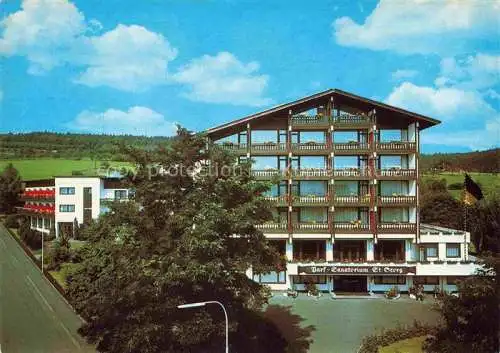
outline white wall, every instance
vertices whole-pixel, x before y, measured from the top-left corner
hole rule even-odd
[[[95,219],[99,216],[100,210],[101,180],[99,177],[57,177],[55,180],[55,191],[56,195],[55,200],[55,209],[56,231],[57,237],[59,230],[57,224],[60,222],[73,222],[75,217],[80,224],[83,223],[83,189],[86,187],[90,187],[92,192],[92,218]],[[60,187],[75,187],[75,195],[60,195]],[[75,212],[60,212],[60,205],[64,205],[67,204],[71,204],[75,205]]]

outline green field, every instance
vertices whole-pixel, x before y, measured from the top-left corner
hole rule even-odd
[[[474,181],[480,185],[484,194],[485,198],[489,198],[494,195],[500,193],[500,174],[490,173],[468,173]],[[433,179],[446,179],[447,185],[455,183],[463,183],[464,179],[464,173],[455,173],[443,172],[445,173],[433,174],[434,175],[427,174],[423,176],[424,180]],[[461,197],[462,190],[448,190],[457,199]]]
[[[0,161],[0,169],[3,170],[8,163],[12,163],[19,172],[23,180],[31,180],[51,178],[54,176],[70,176],[75,172],[76,172],[82,175],[96,175],[98,172],[101,165],[102,161],[93,161],[89,159],[74,160],[66,159],[20,159],[16,160],[4,160]],[[119,162],[109,161],[110,166],[118,169],[124,166],[130,167],[130,164],[125,162]]]
[[[423,353],[422,347],[422,343],[423,344],[426,338],[425,336],[420,336],[422,337],[417,337],[404,340],[397,342],[388,346],[382,347],[379,349],[379,353],[398,353],[402,352],[407,353]]]

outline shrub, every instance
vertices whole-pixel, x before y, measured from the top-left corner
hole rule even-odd
[[[10,228],[19,228],[20,224],[20,218],[18,215],[12,214],[5,217],[4,223],[5,227]]]
[[[385,293],[386,297],[391,299],[397,297],[398,293],[399,295],[399,291],[398,287],[394,286],[391,289]]]
[[[380,347],[387,346],[398,341],[415,337],[427,335],[432,335],[436,332],[436,328],[428,325],[424,325],[416,321],[415,320],[413,326],[405,327],[400,326],[394,329],[386,330],[379,334],[374,334],[364,337],[361,345],[357,353],[378,353]]]
[[[48,270],[59,270],[62,263],[69,262],[71,261],[71,252],[69,247],[62,245],[60,241],[56,241],[53,247],[49,253],[47,264]]]

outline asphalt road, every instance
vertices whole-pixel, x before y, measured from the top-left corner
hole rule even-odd
[[[26,255],[23,250],[0,223],[0,352],[5,353],[53,353],[76,352],[96,352],[76,333],[81,324],[81,320],[73,311],[60,294],[42,275],[40,271]]]

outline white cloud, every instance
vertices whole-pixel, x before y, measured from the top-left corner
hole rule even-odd
[[[176,127],[175,123],[167,121],[163,115],[147,107],[135,106],[125,111],[114,109],[109,109],[103,112],[83,111],[71,122],[65,125],[72,130],[94,133],[109,134],[123,134],[153,136],[168,136],[176,134]]]
[[[387,98],[386,103],[442,120],[444,124],[423,133],[422,144],[428,144],[458,146],[467,146],[472,149],[482,149],[497,146],[500,142],[499,136],[500,128],[500,113],[487,103],[477,91],[469,91],[456,88],[438,87],[438,88],[418,86],[408,82],[404,82],[393,90]]]
[[[67,61],[68,57],[75,47],[75,42],[84,34],[86,27],[84,16],[73,4],[63,0],[24,0],[22,4],[22,9],[8,16],[2,21],[3,35],[0,39],[0,54],[8,56],[13,55],[19,55],[26,56],[30,63],[29,72],[33,74],[42,73],[62,64]]]
[[[387,0],[381,0],[373,11],[361,25],[349,17],[342,17],[335,20],[332,25],[336,42],[341,45],[378,50],[391,50],[405,54],[418,53],[428,54],[435,53],[446,55],[452,55],[469,52],[477,49],[477,45],[484,45],[489,38],[498,38],[498,18],[500,18],[500,0],[471,0],[467,1],[455,0],[442,1],[428,0],[407,0],[403,1]],[[496,39],[490,44],[498,46]]]
[[[396,81],[412,78],[418,75],[418,71],[414,70],[403,69],[399,69],[391,73],[391,75],[392,79]]]
[[[458,87],[464,89],[473,89],[480,90],[488,88],[500,83],[500,55],[489,55],[480,53],[474,56],[468,56],[462,59],[451,58],[445,58],[441,60],[441,65],[440,76],[435,80],[435,84],[439,86],[449,86]]]
[[[263,96],[269,79],[267,75],[259,74],[259,64],[254,61],[245,64],[237,59],[232,53],[226,52],[221,52],[214,56],[206,55],[192,60],[186,65],[180,68],[177,73],[173,75],[173,79],[177,82],[187,85],[188,89],[184,96],[192,100],[213,103],[226,103],[236,105],[241,105],[260,106],[270,104],[272,100]]]
[[[143,27],[134,25],[130,26],[119,25],[114,29],[101,35],[89,38],[89,42],[92,49],[87,62],[89,66],[76,81],[89,86],[107,86],[127,91],[139,91],[152,86],[165,83],[167,79],[167,64],[177,56],[177,50],[160,34],[149,31]]]
[[[45,73],[58,66],[68,64],[84,70],[75,81],[90,86],[108,86],[118,89],[129,91],[145,90],[152,86],[165,83],[167,74],[167,64],[176,57],[177,52],[162,35],[148,30],[144,27],[119,25],[114,29],[99,35],[91,35],[102,30],[102,25],[96,20],[85,21],[84,15],[71,3],[65,0],[23,0],[22,9],[8,16],[2,23],[4,29],[0,44],[0,54],[7,56],[15,55],[26,56],[30,64],[29,72],[33,74]]]

